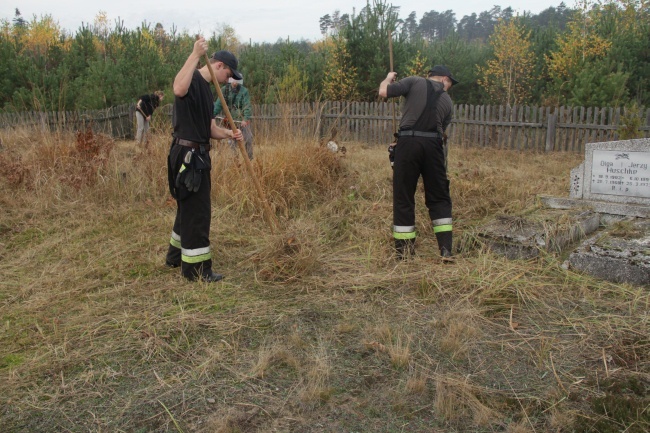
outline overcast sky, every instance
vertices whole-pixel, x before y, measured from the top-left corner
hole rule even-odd
[[[34,15],[38,17],[49,14],[64,28],[73,33],[84,23],[92,23],[99,11],[106,11],[112,27],[116,19],[120,18],[128,29],[136,29],[144,20],[153,25],[160,22],[167,31],[175,24],[179,31],[187,30],[190,34],[199,33],[210,35],[224,24],[232,26],[242,42],[274,42],[281,38],[294,40],[307,39],[313,41],[320,39],[319,18],[336,10],[343,14],[352,14],[354,7],[357,12],[367,4],[366,0],[285,0],[281,1],[263,0],[237,0],[228,2],[200,0],[185,1],[173,0],[112,0],[100,2],[89,0],[3,0],[0,9],[0,18],[12,21],[17,7],[25,20],[31,21]],[[419,20],[425,12],[433,10],[441,12],[452,8],[458,21],[464,16],[488,10],[497,4],[503,8],[512,7],[517,14],[526,11],[537,13],[549,7],[559,5],[562,0],[542,0],[535,2],[524,0],[466,0],[455,5],[451,2],[428,2],[420,0],[396,0],[389,3],[400,8],[400,18],[405,18],[414,10]],[[574,0],[568,0],[565,5],[574,8]]]

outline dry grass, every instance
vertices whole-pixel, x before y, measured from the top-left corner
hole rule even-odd
[[[452,147],[450,165],[458,257],[454,266],[440,263],[421,193],[417,196],[418,254],[410,263],[396,262],[391,251],[391,173],[384,147],[345,142],[347,156],[330,155],[315,143],[258,139],[254,166],[283,229],[270,235],[246,171],[227,148],[214,152],[212,242],[216,269],[226,274],[225,282],[214,285],[188,283],[162,265],[176,206],[167,194],[166,165],[168,138],[154,135],[146,149],[102,137],[84,138],[85,148],[74,134],[1,130],[0,219],[0,424],[6,432],[60,431],[199,432],[463,431],[641,432],[650,429],[650,325],[648,289],[602,282],[562,269],[560,259],[551,253],[533,261],[506,261],[476,247],[471,234],[484,220],[501,214],[516,223],[518,216],[537,207],[536,194],[567,195],[569,170],[581,161],[577,154],[548,155]],[[95,171],[78,165],[79,161],[96,161]]]

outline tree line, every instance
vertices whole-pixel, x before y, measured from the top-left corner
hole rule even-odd
[[[327,100],[373,101],[377,99],[377,87],[390,69],[389,34],[392,39],[394,63],[398,76],[424,75],[433,64],[446,64],[461,82],[450,91],[455,103],[514,105],[519,104],[593,106],[648,106],[650,102],[650,7],[647,0],[606,0],[596,3],[585,0],[576,8],[567,8],[564,3],[535,14],[514,15],[512,8],[498,7],[457,19],[451,10],[426,12],[419,18],[414,11],[402,19],[400,9],[383,0],[369,0],[361,10],[343,14],[338,10],[319,19],[322,40],[279,40],[274,43],[241,43],[232,27],[225,25],[208,36],[211,50],[229,49],[238,55],[245,82],[255,104]],[[74,34],[62,30],[54,18],[48,15],[25,20],[16,8],[14,19],[0,21],[0,111],[59,111],[104,108],[134,101],[141,95],[158,89],[166,91],[165,104],[172,101],[171,83],[191,50],[195,39],[193,35],[145,22],[135,29],[127,29],[121,20],[110,23],[105,13],[100,12],[92,24],[82,24]]]

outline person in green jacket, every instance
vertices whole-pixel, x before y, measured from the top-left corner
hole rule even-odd
[[[221,88],[223,95],[234,121],[242,132],[247,153],[250,160],[253,160],[253,145],[252,147],[253,135],[251,129],[250,122],[252,114],[252,107],[249,92],[247,88],[243,86],[243,77],[239,80],[232,78],[229,79],[229,84],[225,85]],[[221,100],[217,98],[214,108],[214,117],[224,117]],[[232,149],[236,151],[237,147],[236,141],[230,139],[228,141]]]

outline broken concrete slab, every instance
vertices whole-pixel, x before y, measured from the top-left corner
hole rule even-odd
[[[497,216],[495,220],[479,228],[478,237],[491,251],[511,259],[528,259],[538,257],[541,251],[561,251],[568,245],[581,239],[593,232],[598,228],[600,221],[599,215],[589,210],[573,210],[539,209],[532,213],[522,216]]]
[[[588,239],[570,255],[566,263],[569,269],[580,271],[601,279],[617,283],[627,283],[644,286],[650,286],[650,221],[643,219],[631,222],[625,221],[617,223]]]

